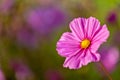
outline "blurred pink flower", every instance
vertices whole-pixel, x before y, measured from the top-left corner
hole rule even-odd
[[[8,14],[8,13],[13,6],[13,5],[15,2],[15,0],[0,0],[0,13]]]
[[[109,32],[106,25],[100,26],[100,22],[95,18],[93,17],[91,17],[87,19],[85,18],[77,18],[73,20],[70,24],[70,28],[71,32],[66,32],[62,35],[60,39],[57,43],[57,50],[59,54],[60,55],[64,57],[66,57],[66,59],[63,65],[65,67],[69,67],[71,69],[76,69],[80,68],[85,65],[86,65],[91,62],[95,62],[100,60],[100,55],[97,51],[100,45],[104,42],[106,42],[107,37],[108,39],[109,33]]]
[[[19,62],[16,61],[12,61],[14,62],[10,62],[12,63],[10,64],[13,71],[15,71],[15,74],[16,80],[31,80],[32,77],[33,79],[33,75],[31,71],[28,67],[27,65],[23,64],[24,63],[17,61]]]
[[[1,69],[0,70],[0,80],[5,80],[5,77]]]
[[[65,14],[61,9],[56,7],[51,6],[49,7],[38,7],[34,9],[32,9],[26,12],[25,17],[25,19],[28,24],[35,32],[40,33],[44,35],[47,35],[45,34],[49,35],[49,33],[50,33],[56,28],[62,24],[64,23],[65,19]]]
[[[48,70],[45,74],[45,76],[46,80],[63,80],[63,77],[61,73],[60,75],[60,72],[56,70]]]
[[[99,52],[101,55],[101,61],[108,71],[110,72],[114,70],[118,61],[119,61],[119,50],[115,47],[102,47],[99,51]]]
[[[117,13],[114,11],[113,11],[109,13],[107,17],[107,21],[110,23],[115,23],[117,20]]]

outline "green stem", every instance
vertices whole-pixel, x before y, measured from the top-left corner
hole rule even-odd
[[[99,62],[101,68],[109,79],[109,80],[113,80],[107,69],[105,67],[102,62]]]

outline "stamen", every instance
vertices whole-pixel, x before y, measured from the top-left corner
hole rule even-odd
[[[89,47],[90,43],[90,40],[86,39],[85,39],[81,42],[80,46],[81,44],[81,48],[85,48]]]

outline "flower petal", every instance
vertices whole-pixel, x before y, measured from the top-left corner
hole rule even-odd
[[[100,46],[102,42],[96,41],[98,42],[95,42],[91,43],[91,44],[90,48],[92,52],[96,52]]]
[[[84,34],[84,28],[86,23],[86,19],[84,18],[77,18],[73,20],[70,24],[70,29],[75,37],[81,40],[84,39],[85,35]]]
[[[93,53],[89,50],[85,51],[87,52],[83,51],[85,52],[81,52],[74,56],[67,57],[63,65],[65,67],[69,67],[69,69],[76,69],[81,68],[81,67],[86,65],[91,62],[96,62],[100,60],[100,54],[96,53]]]
[[[109,30],[108,32],[107,28],[105,24],[101,29],[102,30],[98,30],[100,31],[95,35],[94,36],[92,40],[91,45],[90,47],[93,52],[96,52],[101,44],[106,41],[109,35]]]
[[[86,22],[85,28],[86,36],[87,37],[89,38],[92,37],[93,34],[99,29],[100,25],[100,24],[99,20],[93,17],[91,17],[87,19]]]
[[[69,67],[69,69],[77,69],[83,66],[80,64],[80,58],[79,57],[83,55],[83,50],[80,50],[76,55],[67,57],[63,65],[65,67]]]
[[[98,31],[97,32],[94,36],[92,40],[94,41],[92,42],[98,42],[96,41],[102,42],[106,42],[106,41],[109,36],[109,32],[106,25],[102,25],[104,26]]]
[[[58,52],[58,54],[64,57],[66,57],[70,55],[74,55],[76,52],[80,50],[80,45],[79,41],[77,41],[75,37],[74,37],[72,33],[66,32],[66,34],[65,32],[57,43],[57,49],[56,49]]]

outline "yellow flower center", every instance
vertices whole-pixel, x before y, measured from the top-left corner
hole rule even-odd
[[[81,44],[81,48],[85,48],[89,47],[90,43],[90,40],[86,39],[85,39],[81,42],[80,46]]]

